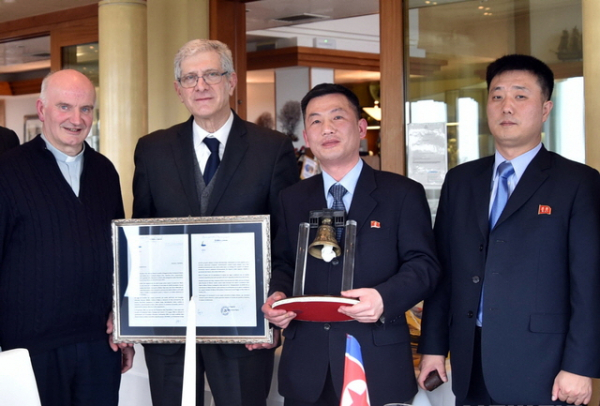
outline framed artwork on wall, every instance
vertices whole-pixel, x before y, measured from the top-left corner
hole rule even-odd
[[[42,123],[39,119],[37,115],[24,115],[24,138],[23,142],[27,142],[34,138],[41,133],[42,127]]]

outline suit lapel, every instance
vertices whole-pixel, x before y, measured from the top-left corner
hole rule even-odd
[[[311,185],[305,189],[311,192],[305,193],[300,198],[298,207],[303,208],[299,211],[300,221],[303,222],[308,222],[310,211],[323,209],[327,208],[327,201],[325,197],[322,173],[301,182],[307,182],[307,185]],[[314,181],[314,184],[309,183]]]
[[[550,154],[542,145],[542,149],[536,155],[527,167],[515,189],[510,196],[504,209],[496,224],[498,225],[508,218],[527,202],[545,181],[549,175],[547,171],[551,165]]]
[[[363,162],[363,167],[356,186],[347,218],[357,221],[357,233],[359,233],[362,227],[366,224],[367,220],[377,205],[376,200],[371,197],[371,193],[376,189],[375,171],[370,166]]]
[[[199,216],[201,211],[200,203],[198,197],[195,178],[194,177],[194,168],[196,157],[193,142],[192,117],[179,128],[176,139],[172,146],[172,151],[177,171],[185,192],[185,198],[187,199],[192,215]]]
[[[494,157],[490,156],[483,164],[478,174],[474,177],[472,187],[472,195],[474,199],[474,205],[476,212],[477,219],[481,233],[486,237],[489,233],[489,208],[492,183],[492,178],[494,161]]]
[[[232,179],[246,153],[249,146],[247,131],[242,119],[234,113],[234,120],[227,141],[223,157],[216,175],[215,184],[210,196],[206,213],[208,216],[212,215]]]

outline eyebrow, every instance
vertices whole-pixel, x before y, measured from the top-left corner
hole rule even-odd
[[[339,108],[335,108],[327,112],[325,112],[325,114],[330,113],[335,113],[340,111],[345,112],[347,110],[342,107],[337,107]],[[319,116],[323,114],[324,113],[317,112],[316,112],[309,114],[307,117]]]
[[[512,90],[517,90],[526,91],[530,91],[530,90],[527,86],[514,85],[509,88]],[[493,91],[505,89],[505,87],[501,86],[497,86],[490,90]]]
[[[216,69],[210,68],[199,74],[198,71],[194,70],[184,74],[182,74],[182,78],[184,76],[192,75],[201,76],[204,74],[212,72],[219,72],[219,69]]]
[[[66,106],[71,108],[75,106],[71,104],[66,102],[60,102],[60,101],[56,103],[55,106]],[[93,104],[91,105],[83,105],[79,107],[80,109],[83,108],[87,108],[94,109],[94,105]]]

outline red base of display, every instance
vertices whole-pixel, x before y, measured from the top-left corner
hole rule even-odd
[[[350,306],[359,302],[359,300],[350,298],[329,296],[302,296],[283,299],[278,301],[273,304],[272,308],[280,308],[287,311],[291,311],[297,314],[296,320],[302,321],[323,322],[330,322],[349,321],[353,319],[343,314],[338,312],[339,306]]]

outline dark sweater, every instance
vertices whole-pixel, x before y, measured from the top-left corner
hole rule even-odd
[[[113,264],[111,237],[111,220],[124,217],[118,174],[109,160],[86,145],[78,198],[63,177],[52,153],[46,149],[45,142],[38,136],[34,140],[8,152],[0,160],[0,345],[3,350],[19,347],[23,347],[34,353],[70,344],[108,338],[106,334],[106,321],[111,309]]]
[[[0,127],[0,155],[1,155],[8,150],[18,146],[20,142],[18,137],[15,132],[9,129],[4,127]]]

